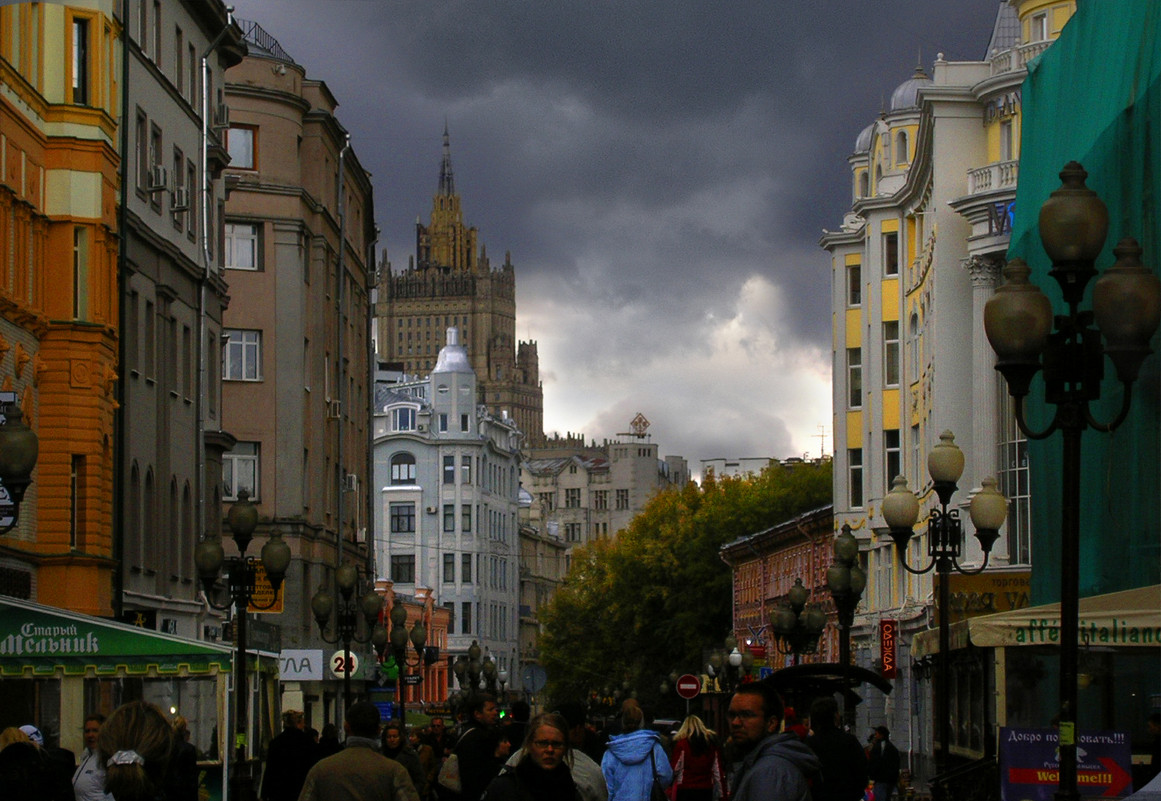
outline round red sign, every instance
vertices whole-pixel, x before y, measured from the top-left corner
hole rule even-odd
[[[698,696],[700,692],[701,684],[697,676],[690,674],[685,674],[679,678],[676,684],[676,690],[679,696],[686,700],[690,700]]]

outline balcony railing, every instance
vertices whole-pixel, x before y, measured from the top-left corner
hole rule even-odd
[[[1051,45],[1052,40],[1045,40],[1022,45],[997,53],[991,60],[991,75],[994,76],[1017,70],[1025,69],[1028,62]]]
[[[1018,161],[1011,160],[1000,162],[968,170],[968,194],[972,195],[994,190],[1015,188],[1018,177]]]

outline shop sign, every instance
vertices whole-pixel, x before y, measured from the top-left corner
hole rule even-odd
[[[969,576],[957,574],[950,576],[950,621],[954,623],[969,618],[1024,608],[1030,606],[1030,571],[1014,571],[1001,573],[987,572]],[[940,579],[937,575],[935,587],[937,591]],[[940,612],[936,609],[937,625]]]
[[[1050,729],[1026,729],[1005,727],[1000,730],[1000,761],[1003,798],[1033,801],[1052,801],[1058,788],[1059,774],[1059,760],[1057,748],[1057,731]],[[1080,732],[1077,745],[1077,783],[1080,794],[1086,796],[1122,797],[1131,792],[1131,749],[1128,736],[1122,732]]]
[[[248,608],[248,612],[255,614],[278,614],[283,612],[285,581],[279,588],[276,593],[268,578],[264,565],[260,559],[249,557],[247,562],[254,575],[254,588]]]
[[[280,681],[300,681],[323,680],[323,668],[324,662],[322,649],[286,649],[279,654]]]
[[[889,619],[881,619],[880,624],[880,644],[882,668],[881,675],[885,678],[897,678],[897,647],[898,621]]]

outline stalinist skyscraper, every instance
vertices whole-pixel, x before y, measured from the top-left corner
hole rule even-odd
[[[507,414],[527,437],[525,445],[534,446],[543,439],[543,402],[536,341],[516,342],[515,272],[508,252],[501,267],[492,269],[485,248],[478,246],[478,229],[465,225],[460,196],[455,189],[447,127],[443,136],[443,155],[429,225],[416,221],[416,252],[405,271],[395,273],[387,263],[380,272],[376,308],[378,361],[390,367],[419,377],[430,372],[445,341],[448,327],[456,326],[478,380],[478,403],[486,405],[496,416]]]

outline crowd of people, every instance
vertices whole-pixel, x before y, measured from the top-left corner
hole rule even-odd
[[[722,738],[695,715],[688,716],[676,731],[661,733],[646,725],[646,715],[634,699],[627,700],[607,731],[598,731],[586,718],[584,705],[575,702],[532,718],[528,705],[517,701],[502,721],[496,697],[484,692],[471,696],[457,722],[434,716],[427,725],[406,730],[398,721],[381,722],[380,708],[366,701],[355,703],[345,712],[343,742],[336,727],[325,726],[321,736],[308,728],[302,711],[285,711],[282,731],[267,744],[259,796],[262,801],[661,801],[747,801],[754,799],[801,801],[892,801],[899,774],[899,756],[885,727],[877,727],[866,750],[854,736],[840,729],[837,705],[830,697],[818,699],[810,709],[809,725],[784,709],[778,694],[760,683],[742,685],[731,699],[727,715],[729,730]],[[11,801],[198,801],[197,750],[189,743],[189,725],[181,716],[171,720],[155,705],[137,700],[119,707],[108,718],[94,713],[85,718],[81,755],[47,745],[36,726],[13,727],[0,732],[0,786]]]

